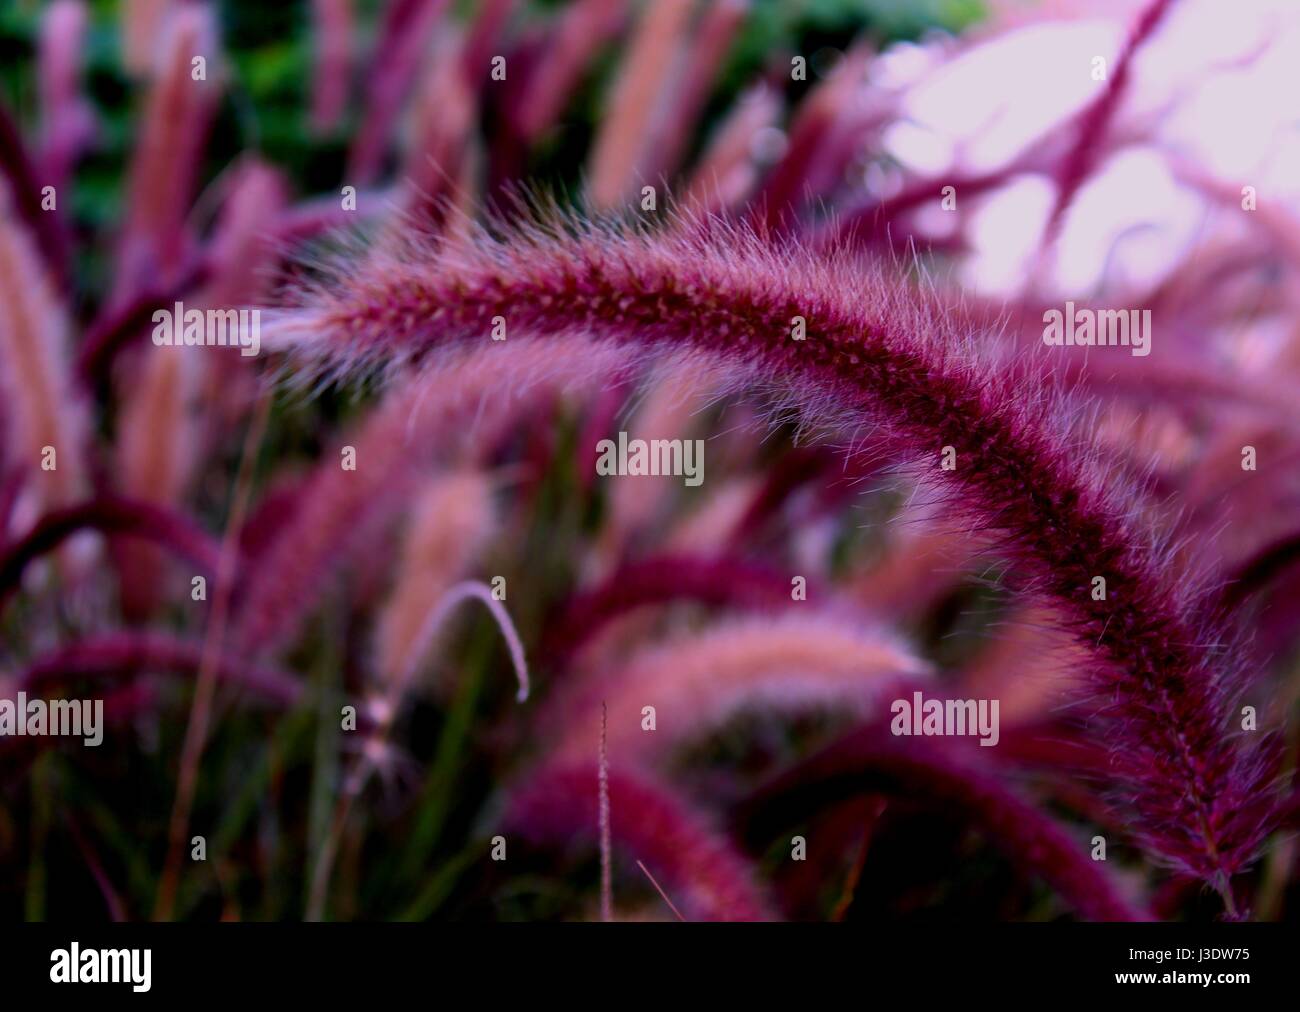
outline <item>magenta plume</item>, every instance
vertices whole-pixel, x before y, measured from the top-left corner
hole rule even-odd
[[[1161,25],[1174,4],[1174,0],[1152,0],[1140,14],[1129,34],[1102,91],[1077,119],[1077,134],[1057,173],[1057,194],[1044,231],[1043,241],[1045,245],[1053,241],[1058,233],[1065,214],[1081,186],[1095,167],[1105,149],[1105,134],[1127,91],[1135,56]]]
[[[430,43],[434,27],[443,16],[449,0],[391,0],[386,6],[378,39],[369,65],[364,111],[349,153],[347,183],[359,187],[369,185],[380,174],[394,126]]]
[[[612,887],[612,843],[610,825],[608,744],[608,726],[607,711],[602,703],[600,745],[598,758],[599,762],[599,807],[598,816],[600,840],[601,884],[601,909],[602,921],[609,923],[613,920]]]
[[[87,16],[85,4],[79,0],[57,0],[47,8],[43,18],[40,43],[40,86],[42,117],[41,155],[43,182],[61,189],[77,159],[89,144],[96,129],[95,113],[82,92],[81,79]]]
[[[305,294],[300,305],[281,314],[266,342],[338,370],[419,359],[447,342],[487,340],[493,316],[503,317],[514,334],[567,336],[553,342],[556,359],[590,353],[570,335],[586,332],[634,355],[668,344],[725,356],[739,372],[751,367],[814,415],[819,409],[855,426],[876,423],[873,435],[902,457],[934,462],[945,444],[955,447],[958,468],[934,479],[949,488],[956,509],[974,525],[1000,529],[1015,584],[1057,602],[1062,620],[1096,653],[1092,699],[1115,751],[1119,796],[1152,851],[1228,893],[1228,880],[1251,862],[1268,830],[1273,799],[1268,758],[1260,747],[1230,734],[1229,719],[1244,673],[1231,648],[1231,631],[1200,619],[1205,582],[1162,538],[1138,492],[1065,421],[1087,416],[1044,375],[1033,380],[988,366],[945,310],[906,283],[847,254],[822,256],[789,242],[777,244],[716,224],[664,234],[562,221],[400,258],[382,256],[354,265]],[[1093,595],[1100,575],[1108,592]]]
[[[70,247],[68,229],[62,224],[63,216],[50,213],[43,208],[42,185],[17,123],[5,102],[0,101],[0,179],[10,192],[13,211],[30,229],[58,287],[63,288],[68,284]]]
[[[710,605],[765,610],[791,603],[791,583],[789,577],[772,569],[728,557],[708,557],[665,554],[625,564],[596,586],[574,595],[553,623],[548,624],[543,653],[550,664],[560,667],[609,623],[638,608],[688,601]]]
[[[31,562],[57,547],[74,534],[87,529],[148,539],[168,548],[173,554],[194,564],[205,574],[216,574],[220,546],[214,539],[185,516],[151,504],[112,497],[100,497],[77,505],[46,513],[24,536],[0,549],[0,609],[19,587],[26,568]]]
[[[860,129],[855,119],[861,114],[855,101],[862,90],[869,54],[862,46],[845,55],[829,76],[802,104],[792,125],[785,155],[768,176],[754,202],[754,215],[773,228],[788,224],[799,214],[807,198],[823,193],[839,181],[847,153],[840,137],[849,124]]]
[[[640,860],[681,904],[688,919],[715,921],[753,921],[773,919],[770,908],[756,886],[748,863],[718,831],[665,787],[641,773],[632,773],[612,764],[607,773],[611,848],[631,865]],[[550,765],[533,772],[510,794],[502,826],[507,832],[517,832],[534,845],[595,848],[599,837],[600,769],[595,760],[575,765]]]
[[[505,29],[518,0],[483,0],[477,6],[477,13],[468,29],[460,56],[460,64],[465,83],[476,92],[479,85],[489,74],[491,57],[504,51],[506,39]]]
[[[86,678],[107,679],[136,673],[165,674],[196,680],[202,657],[202,644],[158,632],[145,632],[113,632],[87,637],[60,647],[36,658],[17,677],[16,689],[42,689],[66,686],[71,680]],[[292,675],[273,669],[246,666],[224,656],[217,663],[217,678],[221,683],[246,690],[251,696],[284,708],[294,707],[303,696],[302,682]]]
[[[989,772],[984,771],[969,751],[960,755],[911,737],[903,744],[876,726],[858,730],[773,779],[743,803],[734,815],[746,838],[758,845],[839,801],[874,793],[895,794],[961,815],[985,832],[1007,857],[1044,879],[1084,918],[1103,921],[1149,920],[1150,916],[1128,898],[1118,882],[1091,859],[1084,839],[1075,839],[1049,817],[1002,786]]]

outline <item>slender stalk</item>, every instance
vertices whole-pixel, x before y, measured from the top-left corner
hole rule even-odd
[[[608,772],[607,731],[607,710],[602,702],[601,729],[599,755],[599,822],[601,877],[601,911],[602,921],[609,923],[613,920],[611,872],[610,810]]]
[[[182,749],[177,791],[169,827],[169,846],[159,886],[154,916],[155,920],[170,920],[174,906],[185,842],[196,789],[199,763],[205,746],[225,634],[239,538],[251,491],[253,472],[269,418],[272,395],[266,390],[256,406],[246,436],[239,469],[233,490],[231,510],[224,535],[198,679]]]
[[[505,609],[486,586],[474,581],[465,581],[452,587],[435,602],[407,656],[406,668],[389,683],[377,726],[370,737],[360,760],[343,785],[329,834],[320,849],[309,892],[306,919],[316,921],[322,918],[332,868],[342,834],[354,803],[377,768],[397,714],[402,694],[409,688],[426,659],[429,646],[453,610],[461,603],[473,599],[481,601],[495,620],[506,642],[518,681],[517,702],[526,702],[529,692],[529,679],[522,643]]]

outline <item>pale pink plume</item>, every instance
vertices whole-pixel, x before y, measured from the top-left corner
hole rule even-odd
[[[785,144],[785,136],[777,129],[782,107],[779,95],[767,84],[758,84],[743,95],[715,131],[702,156],[693,169],[681,203],[688,213],[699,214],[718,213],[738,205],[754,189],[765,161],[771,160],[773,144]]]
[[[188,495],[198,464],[209,446],[241,423],[256,394],[255,377],[236,348],[160,346],[146,344],[128,361],[135,369],[121,375],[122,407],[115,455],[117,486],[125,496],[165,506],[178,506]],[[211,244],[207,281],[183,307],[228,312],[259,300],[266,292],[277,251],[268,229],[284,202],[284,186],[277,173],[265,166],[251,161],[235,174]],[[123,608],[135,620],[148,615],[162,594],[161,556],[154,545],[118,544],[115,551],[122,577]]]
[[[0,382],[5,394],[7,459],[24,474],[36,513],[73,503],[89,491],[85,458],[89,437],[87,407],[70,374],[69,319],[32,236],[17,217],[6,185],[0,180]]]
[[[438,599],[454,584],[467,576],[492,536],[496,520],[488,478],[481,472],[467,470],[429,478],[414,496],[398,561],[396,579],[378,621],[376,644],[376,668],[385,678],[397,676],[409,663],[431,601]]]
[[[627,432],[627,439],[668,440],[693,438],[699,425],[698,414],[711,403],[728,382],[720,366],[693,358],[669,360],[651,374],[647,392],[631,417],[615,419],[616,428]],[[661,533],[654,526],[670,510],[673,500],[682,493],[682,479],[676,476],[615,475],[600,477],[597,484],[606,491],[606,510],[595,552],[597,567],[606,571],[617,563],[626,551]],[[601,436],[617,441],[617,429]]]
[[[169,11],[174,5],[175,0],[122,0],[119,30],[122,47],[122,62],[129,75],[136,77],[144,77],[156,71],[156,58],[157,49]]]
[[[412,686],[426,662],[428,653],[453,612],[463,603],[477,600],[485,607],[495,622],[506,644],[518,685],[515,701],[522,703],[527,701],[530,691],[530,678],[523,644],[509,614],[488,585],[478,581],[466,580],[451,586],[430,602],[410,645],[402,666],[391,679],[385,717],[381,724],[381,733],[386,733],[402,694]]]
[[[392,223],[395,228],[409,228],[412,220],[422,227],[431,228],[441,224],[442,212],[441,202],[454,194],[466,161],[479,110],[478,91],[461,62],[468,42],[460,32],[448,30],[434,44],[415,103],[410,142],[407,147],[399,178],[406,194],[399,200],[411,217],[401,216]]]
[[[757,475],[744,475],[736,478],[718,479],[708,498],[694,507],[669,528],[663,540],[663,548],[667,553],[686,555],[716,553],[718,546],[727,544],[734,535],[747,514],[761,480]]]
[[[231,176],[206,257],[206,279],[187,306],[227,311],[259,306],[268,300],[277,281],[279,264],[285,242],[284,223],[287,212],[288,184],[280,172],[254,157],[242,163]],[[206,348],[201,351],[205,366],[200,384],[207,424],[201,434],[206,446],[217,444],[224,434],[243,425],[257,395],[256,358],[245,357],[236,349]]]
[[[363,113],[349,152],[346,182],[358,188],[371,185],[381,173],[393,130],[416,75],[427,57],[434,30],[448,6],[448,0],[389,0],[385,8],[378,39],[370,57]]]
[[[556,754],[572,759],[589,749],[591,727],[598,723],[602,705],[609,709],[609,749],[618,761],[663,761],[679,745],[722,725],[727,719],[747,709],[769,709],[784,714],[818,711],[866,714],[885,692],[930,673],[927,664],[891,637],[856,622],[795,611],[769,617],[730,619],[700,633],[682,635],[662,646],[645,649],[624,663],[564,686],[542,722],[554,733]],[[654,707],[655,730],[646,730],[647,706]]]
[[[750,8],[750,0],[707,0],[692,29],[693,39],[689,46],[680,78],[662,115],[641,173],[650,183],[657,183],[661,177],[671,177],[679,169],[715,81],[724,68],[727,54]]]
[[[646,160],[659,123],[671,103],[671,78],[680,60],[692,6],[691,0],[659,0],[644,7],[591,152],[589,191],[592,207],[605,211],[624,205],[643,184],[655,185],[657,180],[645,178]]]
[[[314,57],[312,82],[311,127],[316,133],[325,134],[336,128],[347,108],[353,68],[353,43],[355,28],[353,0],[312,0],[312,36],[314,44]]]
[[[860,606],[882,615],[902,620],[933,603],[957,584],[980,550],[990,548],[992,539],[967,530],[960,519],[940,509],[913,503],[906,506],[884,529],[884,541],[877,558],[849,581],[849,593]]]
[[[520,98],[516,114],[516,129],[525,142],[533,142],[560,114],[597,51],[616,36],[627,16],[627,0],[573,0],[562,11],[546,47],[544,57],[531,75],[527,86]]]
[[[114,470],[120,494],[163,506],[177,506],[188,488],[198,460],[197,417],[197,395],[204,348],[147,347],[140,372],[133,374],[119,424]],[[116,545],[115,553],[122,576],[122,607],[128,616],[138,621],[149,613],[163,591],[159,584],[160,555],[156,546],[128,543]]]
[[[183,270],[191,241],[185,226],[203,150],[219,96],[221,71],[214,12],[204,5],[180,4],[170,13],[158,45],[156,71],[149,85],[141,118],[142,124],[127,177],[124,205],[126,212],[119,244],[112,304],[119,307],[144,289],[176,277]]]

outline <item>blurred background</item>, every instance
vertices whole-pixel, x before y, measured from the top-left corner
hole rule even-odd
[[[1297,272],[1300,268],[1300,9],[1292,2],[1185,0],[551,0],[242,2],[9,0],[0,9],[0,414],[3,427],[0,692],[103,698],[110,729],[101,748],[50,739],[0,740],[0,915],[7,919],[568,919],[1049,920],[1103,915],[1069,892],[1070,869],[1027,856],[1032,825],[1088,860],[1099,835],[1111,848],[1101,875],[1130,912],[1172,920],[1216,917],[1221,902],[1147,852],[1107,803],[1108,747],[1067,704],[1084,657],[1040,603],[1004,588],[996,534],[973,531],[860,433],[808,438],[778,399],[680,357],[624,365],[576,387],[541,383],[484,411],[496,374],[486,359],[459,358],[424,382],[270,386],[266,359],[158,348],[147,339],[158,307],[268,307],[331,258],[426,233],[430,242],[463,242],[470,220],[524,218],[530,194],[589,215],[644,216],[656,228],[710,214],[772,236],[876,259],[947,304],[1006,369],[1047,351],[1075,394],[1080,429],[1114,468],[1147,484],[1159,528],[1232,592],[1232,621],[1261,680],[1260,726],[1294,727],[1300,556]],[[899,692],[918,684],[947,695],[1001,700],[1002,744],[900,765],[886,751],[855,752]],[[1044,311],[1066,303],[1152,312],[1152,353],[1043,346]],[[594,475],[595,443],[618,434],[707,441],[707,481]],[[1296,805],[1284,802],[1262,859],[1238,886],[1248,916],[1282,920],[1294,907]],[[602,896],[597,766],[604,703],[612,883]],[[814,761],[824,747],[858,759],[860,776],[845,788]],[[529,702],[515,702],[516,635],[533,680]],[[339,469],[345,446],[357,447],[361,471]],[[791,573],[817,592],[791,601]],[[1298,743],[1286,730],[1285,789]],[[647,746],[644,705],[662,722]]]

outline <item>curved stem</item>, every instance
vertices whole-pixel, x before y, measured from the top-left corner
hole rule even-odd
[[[17,589],[27,566],[34,560],[51,551],[75,533],[87,529],[142,538],[156,542],[180,557],[197,565],[207,573],[216,573],[220,551],[214,539],[185,516],[147,502],[112,496],[103,496],[81,504],[49,512],[24,536],[0,552],[0,610]]]

